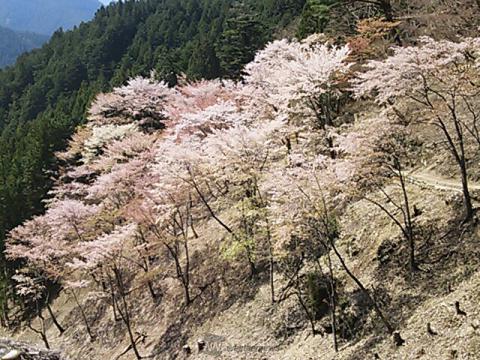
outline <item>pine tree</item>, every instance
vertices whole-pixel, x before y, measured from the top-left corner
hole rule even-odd
[[[239,79],[242,75],[242,66],[252,60],[256,50],[262,46],[265,42],[265,28],[257,18],[245,4],[239,3],[232,8],[231,13],[226,22],[224,29],[216,46],[217,55],[220,60],[224,76],[233,79]]]

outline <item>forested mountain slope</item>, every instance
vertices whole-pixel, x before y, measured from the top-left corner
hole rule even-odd
[[[0,68],[13,64],[19,55],[26,52],[39,47],[48,40],[48,36],[25,32],[17,32],[0,26]]]
[[[2,241],[6,230],[41,210],[41,201],[50,187],[56,164],[53,153],[63,147],[76,126],[84,121],[86,106],[97,93],[136,75],[148,75],[152,69],[172,84],[176,81],[176,74],[185,73],[194,78],[225,76],[238,77],[242,65],[252,59],[255,50],[267,41],[277,29],[284,27],[301,12],[304,0],[266,1],[247,1],[242,6],[231,0],[155,0],[135,1],[131,0],[113,4],[98,11],[94,20],[68,32],[57,31],[43,48],[20,57],[15,66],[0,72],[0,200],[0,237]]]
[[[480,37],[459,37],[458,41],[420,37],[415,45],[395,46],[399,22],[376,18],[359,22],[357,34],[337,46],[326,34],[314,34],[301,41],[287,38],[270,42],[242,70],[242,81],[219,79],[195,81],[180,79],[174,88],[152,76],[131,78],[127,84],[98,95],[89,109],[87,122],[77,129],[66,150],[56,154],[61,167],[43,214],[27,220],[8,234],[5,255],[18,265],[10,287],[4,323],[17,331],[17,336],[60,348],[70,358],[188,359],[301,359],[319,357],[326,359],[409,359],[418,355],[426,359],[479,358],[476,332],[480,323],[480,308],[476,299],[480,282],[478,247],[480,233],[478,207],[480,144],[480,91]],[[439,174],[448,169],[450,180]]]
[[[0,98],[4,103],[2,115],[2,199],[6,260],[1,322],[10,335],[60,349],[71,358],[236,359],[410,359],[479,358],[480,309],[476,298],[480,287],[479,258],[480,64],[479,1],[305,1],[237,2],[213,1],[152,1],[120,3],[99,11],[95,20],[71,32],[56,34],[44,48],[22,57],[15,67],[0,73]]]
[[[0,0],[0,26],[23,32],[31,32],[49,36],[59,28],[70,29],[84,21],[92,19],[95,13],[102,4],[97,0]]]

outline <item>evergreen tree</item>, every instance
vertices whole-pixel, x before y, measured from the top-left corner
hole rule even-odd
[[[330,7],[336,3],[336,0],[307,0],[302,13],[301,17],[301,21],[298,29],[297,34],[299,38],[304,38],[311,34],[316,33],[322,33],[325,29],[329,22],[330,11]]]
[[[217,51],[217,55],[220,61],[224,76],[235,79],[239,79],[242,75],[242,69],[243,65],[253,60],[255,51],[263,45],[266,41],[266,31],[264,25],[259,21],[257,16],[243,3],[238,3],[232,8],[231,13],[226,22],[225,27],[216,46]]]
[[[193,52],[188,65],[187,75],[192,78],[198,78],[202,77],[206,79],[213,79],[217,77],[221,70],[219,60],[216,54],[215,49],[211,42],[203,39],[195,43]]]

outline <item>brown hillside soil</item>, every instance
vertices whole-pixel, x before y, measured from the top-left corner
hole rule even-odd
[[[371,288],[375,286],[377,296],[389,317],[406,341],[405,345],[399,348],[395,347],[389,337],[384,334],[377,318],[370,315],[356,331],[353,342],[342,342],[339,354],[334,352],[331,335],[313,337],[305,322],[301,322],[301,313],[293,301],[271,307],[266,286],[261,287],[255,298],[248,303],[234,306],[218,317],[202,325],[188,341],[194,350],[197,339],[203,339],[207,342],[206,351],[195,353],[194,359],[375,359],[375,353],[381,359],[476,359],[480,357],[480,348],[477,336],[480,323],[480,306],[475,299],[480,295],[479,248],[480,243],[479,228],[473,224],[459,228],[456,215],[461,209],[458,197],[443,189],[434,191],[413,184],[410,188],[413,200],[423,213],[416,220],[419,233],[418,256],[421,270],[413,275],[408,271],[405,247],[397,230],[377,209],[363,202],[351,206],[342,224],[344,234],[341,240],[341,250],[347,257],[352,270]],[[455,308],[456,300],[468,316],[457,315]],[[345,279],[351,295],[355,293],[354,285]],[[435,336],[427,331],[428,322]]]

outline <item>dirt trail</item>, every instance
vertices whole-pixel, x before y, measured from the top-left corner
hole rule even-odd
[[[449,191],[462,193],[462,185],[460,179],[449,179],[442,177],[437,174],[427,171],[423,170],[411,171],[413,172],[408,173],[407,178],[410,182],[418,185],[432,188],[440,190],[445,190]],[[472,193],[473,192],[480,191],[480,184],[469,181],[469,188]],[[473,198],[476,204],[480,204],[480,200],[477,196]]]

